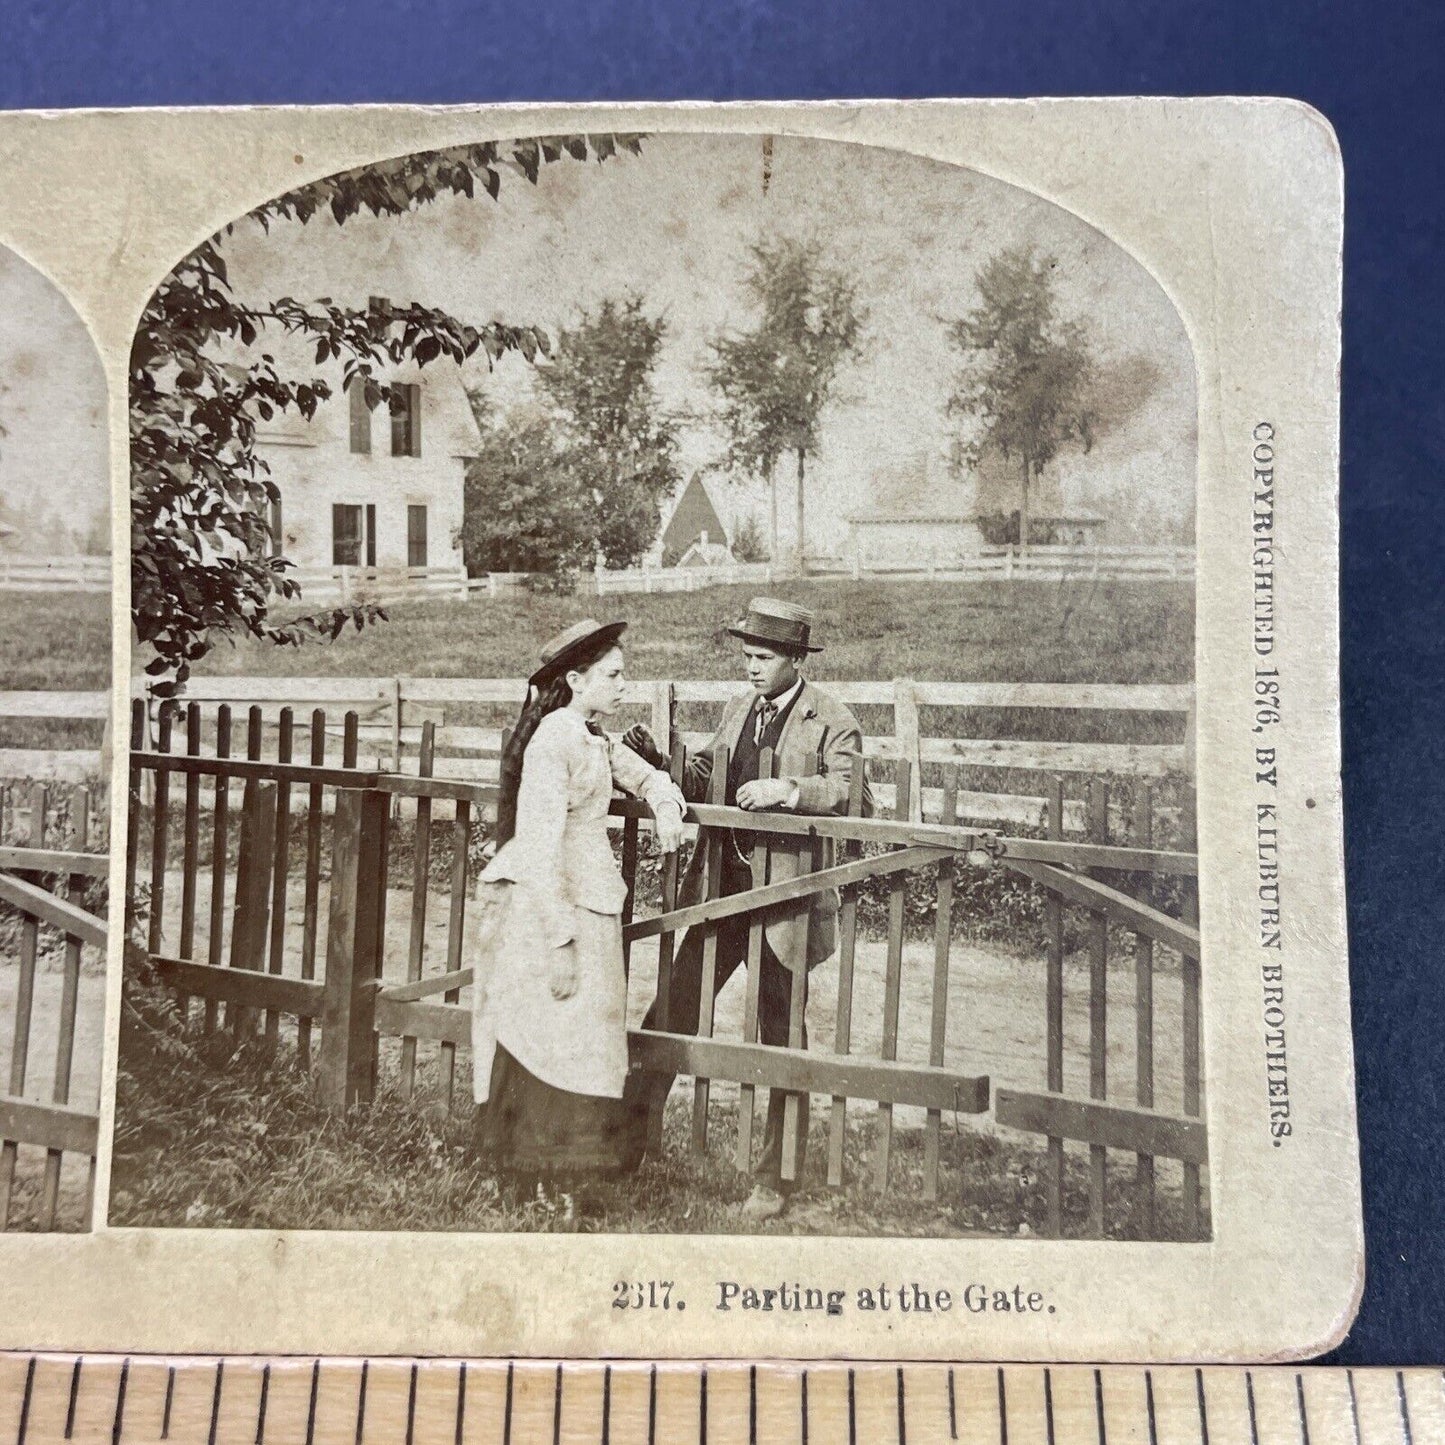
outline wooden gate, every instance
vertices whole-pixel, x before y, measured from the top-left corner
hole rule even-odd
[[[73,1230],[89,1228],[98,1130],[98,1087],[85,1089],[85,1098],[73,1098],[78,1026],[85,1023],[98,1045],[86,1064],[98,1081],[99,1006],[81,1009],[82,949],[91,946],[103,962],[108,931],[103,920],[77,902],[94,880],[107,877],[107,854],[93,851],[92,799],[87,788],[28,782],[7,785],[0,809],[0,925],[13,940],[14,954],[0,980],[0,1059],[8,1044],[8,1058],[0,1072],[0,1230]],[[42,1042],[52,1047],[48,1070],[33,1055]],[[69,896],[54,891],[63,883]]]
[[[327,763],[325,715],[310,719],[310,763],[293,762],[295,728],[288,709],[280,715],[278,758],[263,760],[261,709],[247,715],[245,758],[231,758],[229,708],[219,710],[214,753],[203,756],[200,709],[190,708],[180,753],[169,714],[162,718],[155,749],[145,748],[143,713],[136,716],[129,872],[133,895],[141,857],[150,858],[147,952],[182,1004],[204,999],[204,1026],[216,1027],[221,1006],[240,1027],[293,1028],[302,1065],[311,1066],[313,1035],[319,1025],[319,1089],[340,1109],[374,1096],[384,1066],[409,1095],[431,1050],[448,1094],[455,1087],[457,1051],[471,1042],[465,940],[469,853],[495,802],[495,785],[432,778],[432,724],[423,727],[418,775],[403,776],[356,768],[357,718],[346,718],[339,767]],[[747,969],[748,992],[736,1038],[719,1036],[713,1009],[714,935],[704,944],[701,1004],[694,1034],[632,1031],[631,1050],[638,1065],[693,1077],[691,1146],[707,1150],[712,1086],[725,1081],[740,1091],[734,1154],[742,1169],[752,1160],[756,1091],[775,1088],[788,1093],[790,1114],[804,1092],[827,1099],[828,1184],[845,1184],[848,1119],[866,1115],[872,1124],[866,1173],[874,1188],[888,1189],[894,1173],[896,1109],[923,1111],[922,1194],[939,1198],[944,1117],[988,1114],[992,1098],[989,1077],[948,1064],[949,1021],[970,1002],[954,975],[952,900],[960,869],[1009,867],[1043,886],[1061,910],[1079,906],[1198,959],[1197,931],[1091,875],[1096,871],[1190,875],[1194,858],[1136,838],[1129,844],[1001,837],[956,824],[957,772],[945,774],[941,822],[912,821],[915,774],[906,758],[892,766],[893,818],[859,817],[861,778],[848,816],[761,815],[723,806],[720,793],[687,813],[718,849],[725,829],[740,827],[759,836],[754,889],[732,897],[717,897],[718,857],[706,860],[713,885],[698,903],[679,908],[676,857],[662,869],[657,913],[642,917],[638,895],[640,836],[650,816],[640,803],[613,801],[629,889],[623,942],[636,980],[639,949],[657,939],[656,988],[666,995],[680,933],[746,917],[750,960],[757,961],[767,920],[806,916],[813,895],[832,887],[842,893],[832,1035],[802,1049],[802,975],[794,994],[790,1047],[757,1043],[757,968]],[[998,1124],[1044,1133],[1060,1161],[1064,1138],[1088,1137],[1100,1151],[1112,1146],[1203,1163],[1203,1124],[1062,1093],[1062,1054],[1062,922],[1039,988],[1050,1011],[1049,1054],[1040,1095],[999,1091]],[[900,1012],[905,993],[906,893],[910,876],[937,868],[928,989],[928,1057],[899,1058]],[[854,1005],[861,891],[873,879],[887,880],[878,1044],[863,1050]],[[410,916],[388,936],[386,876],[395,866],[398,817],[410,825]],[[768,859],[785,851],[804,856],[800,877],[768,883]],[[209,810],[209,906],[202,910],[203,800]],[[1063,1164],[1050,1188],[1050,1220],[1062,1227]],[[837,861],[819,870],[816,855],[830,839]],[[136,806],[146,776],[153,778],[151,809]],[[726,775],[726,756],[717,755],[712,775],[719,790]],[[434,825],[432,807],[443,799],[454,816]],[[785,1179],[798,1164],[790,1151],[783,1161]],[[233,812],[233,786],[241,786],[239,815]]]

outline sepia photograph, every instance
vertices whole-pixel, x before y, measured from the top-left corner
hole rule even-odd
[[[884,147],[786,134],[566,134],[393,155],[273,196],[180,260],[149,297],[133,339],[129,377],[132,657],[124,961],[108,1223],[152,1228],[900,1236],[1187,1242],[1212,1238],[1194,773],[1196,512],[1200,402],[1192,341],[1171,297],[1132,252],[1065,207],[988,173]],[[31,551],[81,556],[106,528],[26,470],[20,442],[0,434],[0,586],[20,587]],[[4,890],[16,844],[86,850],[34,801],[86,782],[25,782],[23,754],[8,749]],[[104,688],[102,641],[89,672],[67,645],[63,678],[11,657],[12,688]],[[0,419],[18,439],[33,381],[0,339]],[[0,1001],[27,996],[37,925],[6,890],[21,961]],[[82,596],[63,622],[107,632],[103,597]],[[12,1094],[25,1094],[22,1030],[10,1056]],[[35,746],[73,746],[70,721]]]
[[[83,321],[55,284],[13,251],[0,245],[0,1232],[81,1231],[91,1227],[102,1069],[107,926],[111,652],[110,521],[105,382],[100,356]]]

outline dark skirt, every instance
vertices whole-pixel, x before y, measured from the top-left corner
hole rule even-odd
[[[624,1100],[582,1094],[556,1088],[532,1074],[499,1044],[493,1059],[488,1103],[477,1106],[476,1144],[479,1155],[500,1174],[521,1180],[544,1179],[566,1184],[614,1177],[637,1168],[640,1134],[632,1124],[630,1105]]]

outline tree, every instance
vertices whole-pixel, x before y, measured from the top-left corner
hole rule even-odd
[[[658,536],[662,503],[682,480],[676,462],[677,440],[675,423],[660,415],[653,383],[655,367],[666,332],[665,321],[645,315],[641,296],[629,295],[620,301],[605,299],[595,312],[584,310],[574,326],[559,333],[552,363],[534,373],[541,390],[553,409],[568,465],[582,494],[594,502],[596,548],[610,567],[633,565]]]
[[[713,338],[707,376],[721,398],[720,418],[729,439],[727,462],[769,484],[771,555],[779,558],[777,467],[782,456],[792,453],[796,463],[796,526],[798,567],[802,569],[805,550],[805,459],[817,451],[821,418],[831,400],[834,383],[843,364],[861,351],[867,313],[858,301],[855,282],[844,272],[826,263],[820,244],[786,237],[755,242],[743,285],[759,316],[752,331]]]
[[[483,431],[479,455],[468,462],[465,475],[464,523],[459,535],[468,572],[504,571],[563,575],[589,563],[595,551],[595,507],[558,444],[553,425],[547,418],[512,416],[490,422]]]
[[[270,618],[273,599],[300,595],[284,558],[272,557],[266,513],[277,492],[255,450],[256,425],[292,408],[308,419],[333,392],[326,376],[284,377],[273,354],[258,349],[268,330],[314,341],[317,367],[341,363],[344,385],[362,385],[371,408],[391,399],[378,371],[408,361],[421,365],[485,355],[489,365],[512,351],[531,361],[549,351],[548,337],[537,328],[492,322],[478,327],[416,302],[400,306],[375,298],[364,308],[344,307],[324,297],[306,304],[289,297],[259,306],[239,302],[229,284],[221,246],[234,224],[186,257],[151,296],[135,334],[130,363],[130,417],[133,622],[139,639],[156,650],[147,671],[166,680],[155,691],[173,692],[219,635],[245,633],[281,645],[337,635],[349,621],[359,628],[380,612],[373,607],[340,608],[279,623]],[[621,150],[639,150],[636,136],[573,136],[478,144],[403,156],[326,178],[269,201],[244,219],[265,229],[281,221],[305,224],[324,211],[341,225],[358,215],[399,216],[446,195],[497,197],[506,172],[535,183],[543,165],[565,158],[605,160]]]
[[[1092,443],[1092,416],[1089,402],[1094,370],[1083,328],[1076,322],[1059,320],[1051,276],[1054,260],[1027,247],[1004,250],[984,264],[977,279],[980,302],[967,315],[948,324],[948,337],[964,360],[945,410],[948,417],[965,419],[966,430],[954,440],[955,467],[974,467],[990,448],[1018,464],[1021,485],[1018,534],[1024,551],[1031,541],[1029,485],[1066,445],[1077,444],[1087,451]]]

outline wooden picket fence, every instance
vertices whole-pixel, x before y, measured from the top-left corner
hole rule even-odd
[[[13,986],[0,995],[0,1051],[8,1044],[8,1059],[0,1076],[0,1230],[88,1229],[93,1190],[98,1128],[98,1086],[83,1099],[74,1098],[77,1033],[83,1020],[99,1035],[99,989],[88,1019],[82,1019],[82,951],[89,946],[103,959],[107,936],[105,920],[76,902],[91,882],[108,876],[104,809],[86,787],[63,788],[30,780],[0,786],[0,923],[14,927],[16,953]],[[39,1021],[54,1021],[53,1063],[46,1088],[32,1058]],[[61,957],[59,977],[44,966],[51,944],[58,944]],[[70,897],[57,896],[55,885],[63,879]],[[92,1076],[98,1078],[98,1057],[87,1060]]]
[[[1153,846],[1154,803],[1145,789],[1126,842],[1108,842],[1109,797],[1099,783],[1085,797],[1089,836],[1066,838],[1064,782],[1058,780],[1048,801],[1048,838],[1003,837],[961,824],[956,771],[944,776],[938,822],[914,821],[914,766],[904,757],[892,762],[890,817],[860,817],[861,777],[848,816],[759,815],[723,806],[719,794],[687,812],[717,849],[722,828],[741,826],[761,837],[752,891],[677,907],[677,857],[662,867],[660,914],[634,917],[645,806],[617,799],[612,808],[629,890],[623,940],[637,987],[637,945],[657,938],[656,990],[666,996],[679,936],[690,927],[708,927],[697,1034],[632,1032],[632,1056],[642,1066],[694,1077],[692,1147],[707,1150],[711,1085],[724,1080],[739,1087],[737,1164],[750,1161],[757,1090],[785,1090],[791,1120],[802,1092],[829,1099],[827,1183],[844,1185],[849,1117],[873,1115],[867,1176],[881,1190],[893,1179],[895,1109],[924,1110],[923,1196],[935,1199],[945,1187],[944,1117],[994,1113],[998,1125],[1038,1136],[1045,1153],[1046,1233],[1156,1237],[1157,1160],[1177,1160],[1183,1171],[1182,1235],[1208,1235],[1200,1172],[1207,1160],[1199,1050],[1198,928],[1128,893],[1128,880],[1165,875],[1189,885],[1198,867],[1193,852]],[[416,776],[361,766],[361,719],[349,711],[341,726],[340,754],[328,756],[326,715],[312,713],[305,762],[298,762],[297,727],[289,708],[280,710],[271,757],[263,707],[247,712],[244,757],[231,757],[232,716],[224,703],[211,720],[192,702],[180,719],[165,708],[149,746],[144,703],[133,713],[128,897],[150,859],[146,953],[188,1017],[194,1004],[203,1028],[254,1028],[274,1044],[285,1028],[328,1105],[342,1109],[375,1096],[385,1047],[403,1094],[413,1093],[427,1051],[448,1099],[456,1085],[457,1053],[471,1042],[466,947],[468,860],[477,829],[492,817],[496,785],[435,777],[437,725],[422,724]],[[1021,972],[1021,1009],[1035,987],[1048,1019],[1037,1092],[991,1088],[990,1079],[949,1064],[949,1023],[968,1016],[950,915],[960,869],[1008,867],[1045,890],[1049,952],[1038,982]],[[789,1048],[757,1043],[757,968],[750,969],[740,1038],[716,1037],[711,980],[716,963],[715,925],[732,916],[748,918],[750,960],[760,957],[764,917],[805,914],[811,895],[830,886],[842,891],[834,1038],[800,1048],[805,975],[797,975]],[[858,1052],[854,1005],[860,891],[870,878],[887,878],[888,911],[881,1039],[876,1055]],[[1087,1096],[1065,1090],[1065,921],[1071,914],[1088,920],[1090,1086]],[[1110,929],[1133,936],[1139,1049],[1132,1088],[1107,1076]],[[1155,1107],[1156,976],[1169,953],[1183,960],[1183,1097],[1177,1109]],[[931,977],[905,979],[905,898],[910,874],[938,867]],[[405,947],[387,945],[387,865],[402,800],[413,810],[410,904]],[[928,989],[928,1057],[899,1058],[899,1020],[905,986]],[[1109,1151],[1135,1156],[1126,1223],[1106,1212]],[[1086,1210],[1071,1206],[1065,1159],[1069,1143],[1089,1147]],[[803,875],[786,883],[766,883],[769,851],[805,854]],[[444,904],[433,902],[433,851],[450,848]],[[428,914],[435,905],[447,910],[441,947],[430,938]],[[839,850],[834,867],[813,872],[822,839]],[[720,787],[727,759],[718,756],[711,776]],[[783,1159],[785,1179],[798,1162],[790,1148]]]

